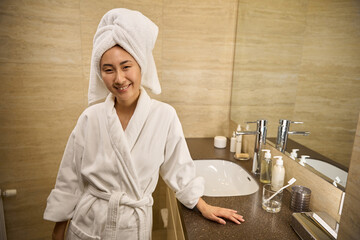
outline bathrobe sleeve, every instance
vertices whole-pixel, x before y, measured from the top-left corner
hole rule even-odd
[[[170,187],[175,191],[177,199],[188,208],[193,209],[204,192],[204,179],[200,177],[196,177],[196,173],[195,166],[191,157],[186,143],[181,124],[173,108],[173,119],[170,124],[169,131],[166,143],[164,163],[160,166],[160,174],[169,187]]]
[[[75,207],[80,199],[83,189],[79,169],[81,161],[81,156],[83,151],[83,147],[76,142],[79,128],[79,121],[77,125],[72,132],[68,140],[60,166],[57,177],[55,187],[51,192],[47,200],[47,205],[44,214],[44,219],[55,222],[65,221],[71,219],[73,215]]]

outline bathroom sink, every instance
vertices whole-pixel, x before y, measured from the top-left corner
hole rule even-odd
[[[345,187],[346,185],[347,177],[348,173],[345,171],[335,166],[323,161],[315,159],[306,159],[306,164],[310,165],[312,167],[316,170],[320,172],[326,176],[333,180],[337,177],[341,178],[340,179],[340,184]]]
[[[204,195],[212,197],[239,196],[249,195],[258,191],[259,187],[255,180],[243,168],[236,164],[230,161],[222,160],[205,159],[203,160],[194,160],[196,168],[196,172],[197,176],[202,176],[205,180],[205,188]]]

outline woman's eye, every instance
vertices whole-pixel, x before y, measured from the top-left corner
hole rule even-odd
[[[124,71],[125,70],[130,68],[132,66],[123,66]]]
[[[109,73],[113,72],[112,71],[112,69],[104,69],[104,72]]]

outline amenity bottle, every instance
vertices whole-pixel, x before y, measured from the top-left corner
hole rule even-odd
[[[270,150],[266,149],[265,149],[261,151],[265,152],[265,153],[264,157],[261,162],[260,175],[260,181],[263,183],[269,183],[271,182],[272,172],[272,162]]]
[[[241,153],[242,143],[242,135],[238,135],[236,138],[236,147],[235,152],[236,154],[240,154]],[[237,131],[240,132],[241,130],[241,125],[239,124],[237,128]]]
[[[294,161],[297,157],[297,151],[299,151],[299,149],[292,149],[292,151],[290,155],[290,156]]]
[[[274,156],[274,158],[277,158],[276,163],[274,166],[272,170],[271,187],[273,191],[276,191],[280,189],[284,185],[285,171],[283,164],[282,156]]]

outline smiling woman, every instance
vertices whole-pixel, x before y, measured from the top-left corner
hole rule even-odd
[[[89,94],[89,104],[105,95],[106,101],[91,106],[84,110],[69,138],[59,170],[55,186],[48,198],[43,219],[56,222],[53,233],[53,239],[63,239],[68,220],[67,239],[142,239],[151,239],[153,194],[160,175],[171,189],[176,193],[176,198],[189,209],[197,207],[205,218],[222,224],[226,223],[224,218],[239,224],[245,220],[235,210],[208,205],[202,198],[204,190],[204,179],[195,175],[195,166],[189,153],[180,122],[174,109],[170,105],[150,98],[143,86],[155,92],[160,91],[160,85],[157,76],[152,52],[157,36],[157,26],[150,20],[139,12],[121,8],[108,11],[101,20],[94,38]]]

